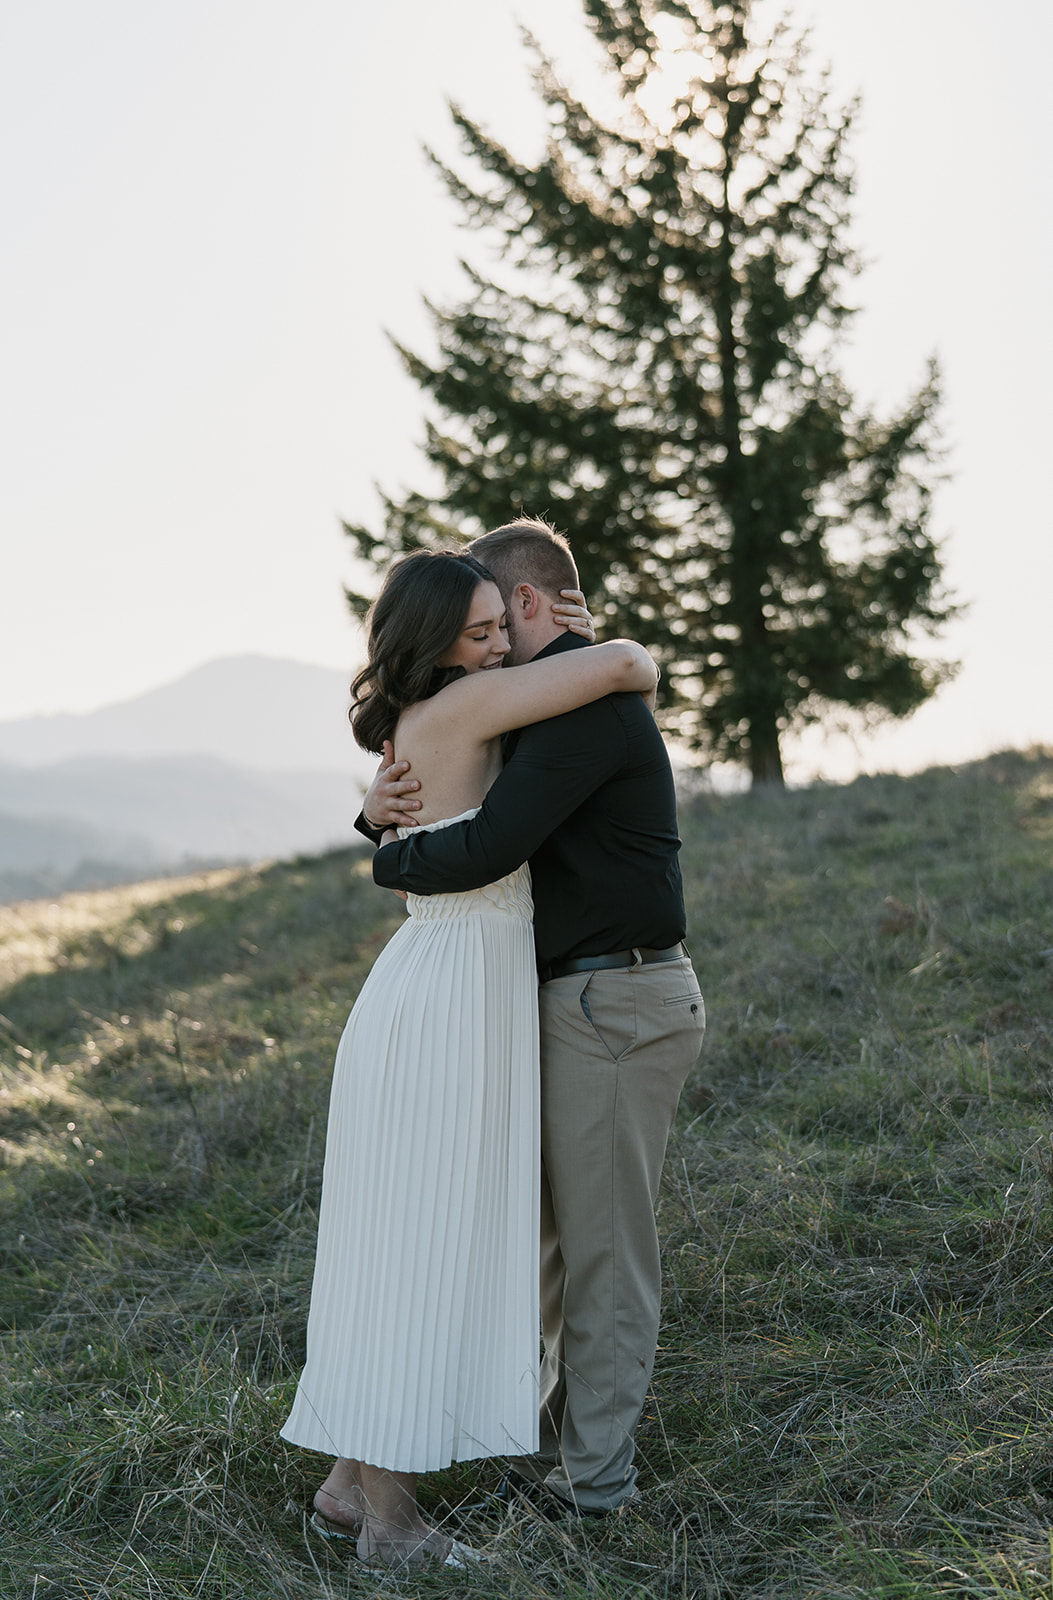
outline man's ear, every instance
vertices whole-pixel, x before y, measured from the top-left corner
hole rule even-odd
[[[525,583],[516,584],[512,594],[509,608],[515,620],[532,620],[536,615],[541,605],[541,595],[532,585]]]

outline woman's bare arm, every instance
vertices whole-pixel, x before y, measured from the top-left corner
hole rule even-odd
[[[549,719],[614,692],[651,692],[657,682],[657,669],[646,649],[632,641],[618,640],[515,667],[477,673],[456,681],[426,703],[429,723],[449,720],[460,731],[467,727],[481,743],[509,730]]]

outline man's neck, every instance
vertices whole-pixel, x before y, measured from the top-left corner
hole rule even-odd
[[[520,630],[519,642],[524,662],[533,660],[552,643],[564,636],[567,630],[556,626],[539,626],[533,628],[523,637],[524,630]]]
[[[548,642],[539,648],[534,655],[528,658],[532,661],[548,657],[572,649],[580,647],[587,647],[587,641],[568,630],[559,629],[549,638]]]

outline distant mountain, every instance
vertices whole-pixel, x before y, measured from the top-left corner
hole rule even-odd
[[[88,714],[38,717],[0,723],[0,901],[119,881],[193,862],[241,861],[311,852],[354,841],[353,820],[376,761],[355,746],[347,719],[349,674],[257,655],[211,662],[154,691]]]
[[[0,809],[0,871],[23,871],[31,864],[62,874],[72,871],[88,860],[121,862],[147,868],[157,860],[156,851],[145,835],[119,833],[67,817],[10,815]],[[4,793],[4,769],[0,767],[0,794]]]
[[[0,904],[45,896],[50,898],[72,889],[94,889],[164,873],[166,865],[158,860],[150,841],[141,835],[121,835],[64,817],[34,817],[12,816],[0,813]]]
[[[90,713],[52,715],[0,722],[0,760],[32,766],[83,756],[117,756],[137,759],[193,755],[214,757],[231,765],[272,772],[308,771],[349,773],[366,783],[377,763],[355,746],[347,719],[350,673],[261,656],[238,656],[207,663],[166,686]]]
[[[36,768],[0,765],[0,804],[10,844],[1,863],[8,867],[73,864],[79,838],[93,859],[170,863],[184,858],[247,859],[317,850],[354,839],[353,821],[359,807],[360,789],[350,776],[329,772],[275,773],[251,772],[205,756],[136,760],[101,756],[77,758]]]

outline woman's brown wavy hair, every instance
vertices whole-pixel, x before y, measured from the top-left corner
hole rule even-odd
[[[480,581],[493,581],[491,573],[469,554],[452,551],[418,551],[393,563],[366,618],[367,663],[351,684],[352,705],[349,714],[355,741],[368,752],[379,753],[385,740],[392,737],[400,714],[409,706],[430,697],[463,673],[463,667],[441,668],[435,664],[453,647],[464,628],[475,589]]]

